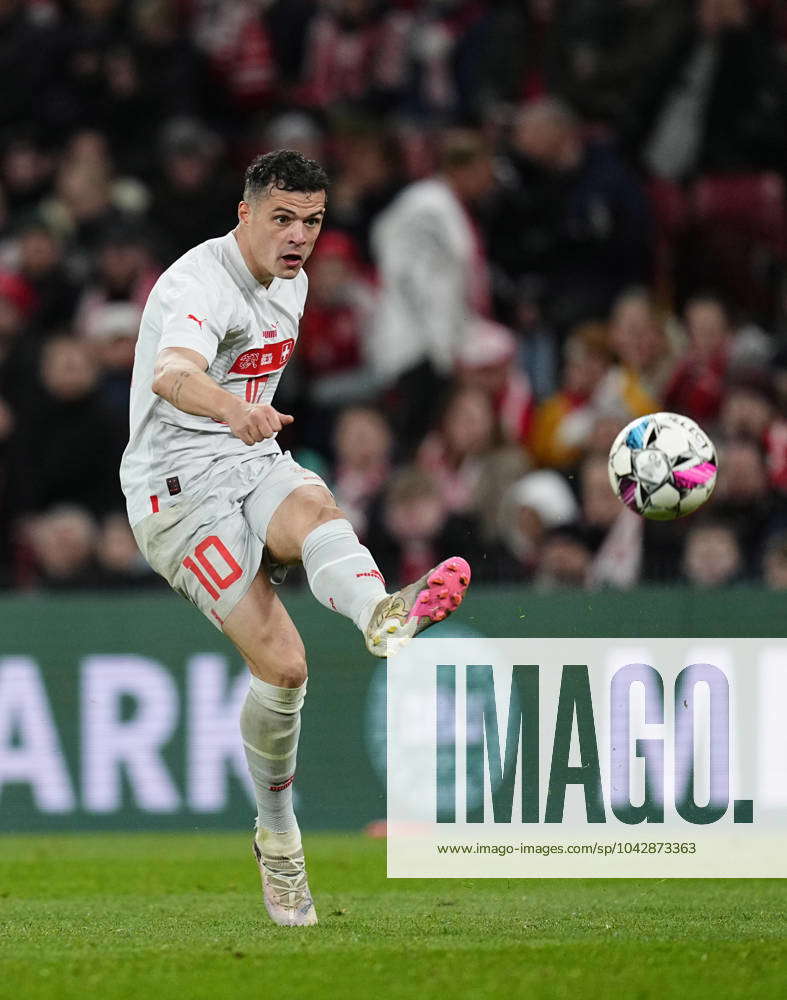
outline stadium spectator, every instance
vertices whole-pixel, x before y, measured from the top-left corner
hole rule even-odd
[[[580,522],[583,540],[590,554],[585,583],[594,587],[607,586],[627,588],[639,582],[642,563],[642,520],[623,506],[610,488],[607,465],[608,444],[603,450],[589,453],[579,466],[579,479],[581,510]]]
[[[456,91],[464,114],[489,122],[499,118],[505,109],[521,99],[541,96],[555,85],[555,49],[562,33],[556,23],[558,3],[554,0],[502,0],[498,3],[486,4],[480,18],[468,24],[456,49],[455,65]]]
[[[475,489],[475,513],[480,551],[475,557],[476,562],[484,561],[485,565],[479,570],[474,570],[477,579],[495,579],[495,561],[499,555],[499,530],[501,514],[508,489],[532,469],[532,464],[526,451],[518,445],[503,445],[484,456],[482,473]]]
[[[712,509],[717,516],[725,519],[737,535],[742,553],[745,573],[750,579],[760,576],[762,556],[767,536],[787,525],[787,507],[784,497],[776,494],[770,487],[762,444],[746,437],[728,441],[719,448],[719,471]]]
[[[33,314],[37,301],[34,287],[24,276],[3,270],[0,274],[0,304],[2,308],[0,315],[0,336],[6,348],[12,343],[15,336]]]
[[[435,553],[446,548],[461,549],[474,564],[474,579],[497,578],[495,552],[487,563],[481,564],[486,548],[480,541],[477,519],[471,515],[456,515],[446,511],[438,482],[429,473],[413,465],[406,465],[396,470],[385,491],[370,508],[366,543],[375,553],[377,561],[389,587],[406,580]],[[481,575],[477,576],[476,567]]]
[[[455,514],[479,518],[480,541],[492,545],[496,536],[499,505],[505,490],[528,470],[530,462],[520,443],[529,426],[533,408],[532,396],[527,378],[515,365],[516,346],[511,332],[497,324],[480,319],[470,322],[469,339],[458,358],[458,377],[448,395],[444,398],[441,417],[422,442],[416,454],[416,464],[437,480],[446,509]]]
[[[535,413],[528,446],[536,464],[559,468],[569,468],[578,462],[591,436],[597,417],[592,401],[596,388],[609,366],[610,354],[607,345],[607,330],[603,324],[589,323],[580,326],[571,333],[564,346],[564,368],[559,391],[539,405]]]
[[[126,436],[132,366],[142,313],[138,306],[132,303],[119,301],[106,303],[91,310],[82,332],[85,342],[89,345],[100,368],[100,392],[102,401],[113,416],[113,425],[122,429],[122,438]]]
[[[120,223],[114,223],[106,228],[95,251],[95,268],[79,300],[75,324],[78,333],[87,333],[94,324],[93,316],[109,303],[127,303],[141,311],[158,275],[159,271],[152,261],[142,232],[136,226]]]
[[[622,0],[616,3],[594,2],[559,4],[550,41],[549,79],[554,89],[587,119],[616,127],[625,121],[631,99],[632,87],[636,89],[643,77],[671,56],[676,42],[691,16],[690,5],[683,0]]]
[[[594,403],[600,412],[615,412],[623,425],[638,416],[657,411],[660,406],[660,399],[675,363],[678,346],[672,343],[649,295],[645,289],[631,289],[621,294],[615,302],[611,311],[609,327],[609,344],[618,361],[603,376],[593,394]]]
[[[581,588],[586,586],[591,565],[592,555],[583,531],[577,527],[567,525],[550,530],[543,539],[538,565],[533,582],[534,587],[541,590],[548,590],[564,587],[576,587]]]
[[[329,452],[332,426],[338,412],[345,406],[372,398],[377,387],[368,357],[368,344],[375,302],[374,289],[363,273],[357,247],[350,237],[340,231],[329,231],[322,234],[309,266],[309,297],[301,322],[297,356],[298,370],[304,383],[299,418],[301,443],[325,454]]]
[[[531,428],[534,411],[534,399],[528,375],[517,366],[517,345],[513,333],[502,325],[480,318],[469,323],[468,338],[460,349],[458,357],[458,376],[460,383],[483,390],[489,396],[496,418],[499,440],[520,444],[527,440]]]
[[[91,589],[97,585],[95,554],[97,528],[95,520],[86,509],[75,505],[58,504],[35,517],[28,523],[25,533],[32,559],[33,586],[47,590]]]
[[[543,283],[531,276],[512,284],[505,283],[505,294],[497,299],[498,312],[510,315],[510,324],[517,337],[520,363],[532,386],[535,399],[540,402],[552,395],[558,388],[559,343],[555,332],[547,323],[544,316]],[[501,291],[501,284],[498,279],[497,292]]]
[[[587,582],[590,587],[610,587],[628,589],[639,583],[643,572],[644,556],[644,519],[622,506],[594,554],[589,568]],[[669,570],[674,569],[674,562]]]
[[[196,0],[189,11],[191,40],[207,62],[211,87],[222,95],[220,102],[215,95],[213,99],[224,113],[242,117],[245,112],[253,111],[268,104],[274,97],[279,81],[279,74],[268,25],[261,13],[259,4],[242,0],[217,4],[209,0]]]
[[[334,431],[334,470],[331,479],[333,493],[336,501],[346,513],[358,536],[365,539],[370,508],[382,491],[392,471],[393,439],[389,425],[380,411],[372,407],[356,406],[345,409],[338,417]]]
[[[4,199],[9,228],[17,228],[34,212],[41,201],[51,189],[53,180],[54,160],[52,149],[46,147],[34,128],[20,127],[19,131],[12,133],[3,146],[0,158],[0,185],[4,192]]]
[[[390,403],[399,440],[404,447],[413,449],[433,421],[440,396],[453,373],[457,355],[467,336],[468,324],[473,317],[486,314],[490,307],[490,289],[484,249],[470,212],[474,204],[492,188],[491,154],[483,139],[473,132],[450,132],[442,142],[440,174],[408,186],[379,217],[372,233],[372,245],[382,285],[372,345],[373,364],[383,385],[391,387]]]
[[[372,0],[336,0],[336,2],[318,4],[316,13],[308,26],[303,56],[301,87],[296,92],[296,101],[310,107],[321,108],[344,103],[356,104],[371,95],[376,67],[376,58],[381,39],[382,25]]]
[[[434,556],[449,543],[445,535],[448,516],[437,480],[420,469],[408,465],[397,472],[377,507],[371,513],[366,540],[389,587],[412,578],[414,572],[427,572],[434,563]]]
[[[498,570],[498,578],[516,580],[532,579],[538,567],[543,543],[548,531],[573,524],[579,516],[579,507],[565,478],[558,471],[545,469],[528,473],[508,488],[500,510],[499,538],[508,556],[508,564],[501,564]]]
[[[166,124],[159,139],[159,172],[153,186],[150,218],[155,227],[161,262],[166,265],[178,258],[194,245],[229,230],[235,217],[237,184],[221,158],[222,146],[219,136],[196,119],[174,119]]]
[[[57,336],[47,341],[43,348],[35,393],[19,408],[12,469],[16,510],[20,512],[40,511],[63,502],[78,504],[97,516],[122,505],[116,471],[122,449],[122,442],[109,412],[99,397],[97,361],[89,347],[73,337]],[[36,455],[36,462],[30,463],[29,455]]]
[[[68,325],[73,319],[80,293],[80,286],[65,264],[62,241],[53,230],[37,218],[33,218],[21,227],[18,236],[18,273],[31,287],[35,295],[35,304],[29,319],[32,328],[39,333]]]
[[[683,181],[701,172],[739,170],[744,167],[781,169],[785,164],[783,136],[785,128],[785,79],[771,38],[758,32],[750,17],[747,0],[696,0],[694,23],[689,23],[664,59],[654,63],[642,81],[639,96],[629,105],[628,130],[632,143],[642,150],[642,160],[654,176]]]
[[[348,123],[337,126],[333,143],[334,173],[331,186],[331,225],[348,233],[358,245],[364,263],[371,263],[370,233],[376,217],[389,204],[405,183],[402,160],[397,144],[390,130],[380,128],[379,124],[361,119],[351,119]]]
[[[29,318],[33,315],[36,304],[35,292],[31,284],[18,274],[0,271],[0,397],[14,408],[21,404],[30,394],[31,373],[35,364],[35,347],[25,335]]]
[[[102,123],[110,138],[113,155],[120,169],[148,178],[154,169],[156,157],[149,138],[168,120],[194,116],[202,109],[216,109],[215,87],[211,87],[206,62],[185,32],[185,24],[174,0],[137,0],[130,9],[130,31],[121,44],[110,51],[106,65],[107,91],[102,111]]]
[[[107,0],[97,3],[86,0],[77,0],[68,8],[68,16],[57,24],[58,62],[56,103],[52,109],[60,128],[65,134],[81,127],[86,123],[97,124],[101,121],[102,104],[106,94],[105,66],[110,53],[123,39],[127,30],[127,5],[118,0]]]
[[[137,175],[148,173],[150,159],[149,140],[150,129],[162,111],[155,101],[151,92],[145,89],[145,84],[134,48],[124,39],[119,39],[107,51],[103,60],[101,88],[102,92],[97,101],[97,117],[102,132],[106,135],[114,161],[123,170],[133,170]]]
[[[711,295],[700,295],[690,300],[686,305],[684,312],[689,344],[687,353],[676,369],[665,390],[664,403],[667,410],[685,414],[703,425],[713,424],[719,414],[732,347],[733,331],[727,311],[720,299]]]
[[[472,0],[457,0],[451,4],[427,2],[418,10],[411,29],[409,51],[411,66],[411,75],[405,98],[405,108],[411,113],[431,121],[461,120],[468,117],[477,94],[473,93],[471,67],[475,54],[473,50],[485,13],[484,6]]]
[[[445,510],[460,514],[477,512],[477,491],[482,480],[486,457],[499,442],[496,432],[495,419],[491,401],[482,389],[472,386],[455,389],[448,399],[439,424],[423,441],[417,452],[417,466],[436,479]]]
[[[650,273],[650,222],[648,205],[642,186],[611,144],[586,138],[572,109],[551,96],[527,102],[517,113],[506,163],[506,187],[502,187],[486,230],[492,259],[514,282],[524,274],[537,274],[545,282],[548,319],[563,331],[576,323],[605,316],[615,296],[627,286],[647,281]]]
[[[736,533],[724,522],[703,522],[688,529],[681,566],[686,581],[691,585],[702,588],[720,587],[732,584],[738,581],[743,570],[743,561],[741,549]]]
[[[93,586],[102,589],[136,589],[142,587],[164,587],[165,581],[153,572],[140,554],[124,513],[113,513],[105,517],[99,528],[95,546],[96,568]]]
[[[249,127],[246,141],[242,140],[242,152],[247,152],[249,157],[255,155],[259,149],[267,151],[279,149],[292,149],[302,153],[308,158],[320,161],[326,158],[326,137],[325,133],[313,116],[303,110],[287,110],[269,120],[265,115]]]
[[[95,131],[85,130],[72,137],[59,162],[53,192],[39,204],[39,210],[44,221],[66,242],[69,260],[84,271],[88,269],[91,255],[98,247],[107,229],[116,224],[120,218],[131,218],[143,214],[148,204],[147,190],[143,184],[131,178],[116,178],[105,137]]]
[[[763,562],[764,574],[764,583],[770,590],[787,590],[787,531],[781,531],[769,538],[765,551]]]
[[[280,79],[287,82],[288,90],[284,103],[288,106],[296,104],[294,89],[302,79],[304,70],[304,53],[311,31],[311,22],[318,12],[318,4],[313,0],[273,0],[266,6],[265,19],[268,36],[272,44]],[[312,158],[310,153],[296,145],[290,146],[286,143],[275,142],[269,146],[262,147],[262,151],[269,151],[280,148],[293,148]],[[205,4],[206,18],[210,13],[210,5]],[[206,26],[209,31],[210,25],[209,19]]]
[[[593,552],[597,551],[624,509],[619,500],[610,488],[608,475],[606,454],[587,454],[579,469],[579,475],[581,510],[581,520],[587,541]]]
[[[719,417],[718,426],[724,439],[747,438],[762,444],[767,444],[769,430],[777,414],[776,408],[775,389],[767,372],[755,372],[746,375],[742,373],[728,382],[723,395]]]
[[[0,77],[5,83],[3,100],[0,104],[0,128],[1,132],[27,125],[37,120],[46,125],[52,125],[52,102],[58,103],[57,79],[60,68],[59,61],[56,57],[59,38],[51,24],[42,23],[36,15],[35,5],[19,0],[5,0],[0,9]]]

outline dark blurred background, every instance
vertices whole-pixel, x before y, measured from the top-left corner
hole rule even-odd
[[[233,229],[244,167],[260,151],[295,147],[327,164],[332,178],[327,224],[308,267],[310,294],[298,348],[276,403],[297,418],[280,443],[326,478],[392,585],[419,575],[450,549],[467,555],[479,580],[530,583],[539,587],[625,587],[680,580],[705,588],[761,580],[770,588],[787,588],[787,298],[785,242],[787,11],[777,0],[406,0],[136,0],[0,1],[0,586],[23,591],[162,586],[141,561],[126,522],[116,471],[127,436],[129,381],[141,311],[157,275],[192,245]],[[631,418],[660,409],[680,411],[699,421],[717,443],[721,465],[716,495],[702,513],[669,525],[645,523],[620,505],[606,482],[606,453],[615,434]]]

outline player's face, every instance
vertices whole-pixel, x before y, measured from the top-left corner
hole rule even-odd
[[[241,201],[238,212],[239,222],[238,234],[239,244],[247,264],[258,281],[267,286],[273,278],[295,278],[310,255],[320,231],[325,211],[326,201],[325,191],[312,192],[284,191],[274,188],[250,202]]]

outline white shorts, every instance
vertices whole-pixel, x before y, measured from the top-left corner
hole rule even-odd
[[[213,482],[197,497],[184,498],[145,518],[133,526],[132,530],[140,550],[154,570],[166,579],[173,589],[197,606],[219,630],[225,619],[245,594],[260,569],[268,527],[275,511],[291,492],[300,486],[319,485],[328,488],[319,476],[302,467],[287,452],[265,456],[257,463],[239,466],[227,476]]]

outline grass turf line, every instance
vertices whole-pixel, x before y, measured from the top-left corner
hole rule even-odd
[[[372,997],[453,1000],[460,998],[615,998],[619,1000],[717,1000],[784,997],[786,974],[787,882],[775,880],[385,880],[384,843],[350,835],[311,835],[304,839],[320,922],[316,928],[288,929],[273,926],[265,914],[247,834],[206,834],[37,836],[0,838],[0,997],[29,1000],[82,1000],[86,997],[216,1000],[245,996],[365,1000]]]

